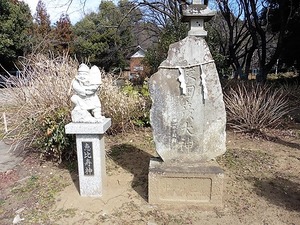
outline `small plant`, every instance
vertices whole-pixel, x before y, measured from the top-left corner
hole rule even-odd
[[[133,124],[139,127],[149,127],[150,125],[150,112],[151,102],[150,95],[148,87],[147,81],[145,80],[142,86],[134,86],[131,84],[130,83],[124,86],[123,91],[128,95],[134,97],[139,96],[143,99],[143,103],[145,104],[142,109],[143,109],[138,117],[132,118]]]
[[[4,205],[5,204],[5,200],[4,199],[0,199],[0,206]]]
[[[126,82],[122,89],[122,92],[126,94],[127,96],[138,97],[139,93],[137,89],[136,91],[136,89],[130,82]]]
[[[74,147],[75,140],[74,136],[68,135],[65,134],[65,126],[70,120],[69,115],[69,111],[66,109],[56,109],[53,113],[48,115],[43,119],[39,125],[40,131],[39,137],[36,142],[36,146],[40,151],[40,157],[44,159],[49,158],[54,161],[61,163],[63,159],[70,161],[76,157],[75,145]]]
[[[287,115],[290,111],[288,101],[285,94],[279,89],[275,89],[271,86],[265,85],[253,85],[255,84],[247,85],[243,82],[231,87],[224,95],[224,99],[226,107],[228,125],[232,128],[238,131],[243,132],[260,132],[266,128],[274,128],[281,124],[283,117]]]

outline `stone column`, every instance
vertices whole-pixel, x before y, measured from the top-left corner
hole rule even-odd
[[[111,118],[104,118],[103,122],[91,123],[70,123],[65,126],[65,132],[68,134],[76,134],[77,157],[78,165],[80,196],[99,197],[103,196],[106,184],[106,172],[105,155],[104,134],[111,125]]]

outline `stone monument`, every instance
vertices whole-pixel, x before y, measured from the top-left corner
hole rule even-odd
[[[72,82],[72,87],[74,94],[71,99],[75,106],[71,113],[72,122],[65,126],[65,132],[68,134],[76,134],[77,157],[79,177],[80,195],[85,196],[100,197],[103,195],[103,191],[106,181],[105,155],[104,134],[111,124],[111,119],[101,115],[101,104],[97,94],[101,84],[101,73],[98,67],[94,66],[90,69],[87,65],[81,64],[78,69],[78,73]]]
[[[205,40],[206,32],[203,28],[203,23],[215,14],[207,6],[207,1],[203,2],[194,0],[193,4],[183,6],[183,21],[190,21],[190,30],[186,38],[176,43],[170,45],[167,59],[161,63],[158,72],[152,75],[149,81],[149,86],[152,103],[150,117],[156,149],[160,157],[151,159],[149,170],[149,202],[156,204],[189,204],[202,206],[206,208],[222,206],[223,184],[224,176],[223,171],[213,159],[226,152],[225,142],[226,136],[225,130],[226,118],[225,108],[221,86],[215,64]]]

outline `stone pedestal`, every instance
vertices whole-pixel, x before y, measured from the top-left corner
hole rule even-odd
[[[111,124],[111,118],[104,118],[103,122],[95,123],[70,123],[65,126],[65,132],[68,134],[76,134],[77,157],[78,163],[79,182],[80,192],[80,196],[100,197],[103,195],[104,189],[106,182],[106,176],[105,153],[104,138],[104,134]]]
[[[211,209],[215,207],[222,208],[223,185],[224,175],[223,170],[214,161],[194,164],[181,162],[174,163],[166,163],[157,158],[153,158],[150,162],[149,173],[149,203],[156,204],[191,205],[196,205],[206,209]]]

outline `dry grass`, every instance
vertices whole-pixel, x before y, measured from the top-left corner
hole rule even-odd
[[[284,93],[288,96],[289,100],[291,106],[299,108],[300,98],[300,85],[298,81],[297,80],[293,82],[286,82],[281,84],[281,88]]]
[[[112,118],[112,126],[109,131],[114,134],[121,132],[124,132],[129,130],[134,129],[134,121],[136,120],[144,114],[146,110],[148,110],[147,106],[146,99],[139,94],[131,95],[124,92],[120,90],[117,86],[113,85],[114,81],[111,76],[106,76],[103,82],[100,92],[101,92],[100,97],[104,114],[107,116]]]
[[[21,143],[23,149],[33,147],[49,156],[56,154],[61,162],[61,153],[55,149],[61,145],[66,143],[64,131],[64,124],[71,121],[70,112],[73,106],[70,101],[71,94],[70,85],[72,80],[77,73],[78,62],[67,56],[53,58],[42,55],[35,55],[23,59],[21,63],[24,69],[19,79],[12,79],[12,76],[8,78],[11,87],[5,89],[4,102],[8,103],[0,106],[0,113],[5,112],[7,116],[7,123],[8,131],[4,136],[5,140],[20,145]],[[141,95],[129,95],[124,92],[114,85],[114,81],[111,75],[103,73],[103,83],[99,92],[102,105],[103,114],[107,117],[112,118],[112,126],[108,133],[116,133],[130,130],[134,128],[134,120],[140,117],[146,109],[146,102]],[[51,149],[51,154],[46,153]],[[46,151],[41,149],[46,147]]]
[[[8,78],[10,82],[11,87],[6,89],[6,101],[10,103],[10,109],[5,105],[1,105],[1,111],[6,111],[7,115],[8,132],[5,136],[6,139],[9,139],[13,142],[22,144],[24,148],[32,146],[32,144],[40,135],[40,125],[45,117],[54,113],[59,109],[63,108],[67,109],[71,108],[69,92],[70,87],[70,83],[76,73],[78,63],[67,56],[63,56],[55,58],[50,58],[43,55],[35,55],[30,57],[22,59],[21,63],[24,69],[19,79],[14,79]]]
[[[254,84],[248,85],[244,83],[239,83],[239,84],[228,89],[228,90],[224,95],[224,99],[226,107],[227,113],[227,117],[228,125],[232,128],[238,131],[243,132],[259,132],[266,128],[272,128],[276,127],[281,124],[282,120],[291,110],[289,107],[288,100],[286,96],[281,89],[275,89],[271,86]]]

